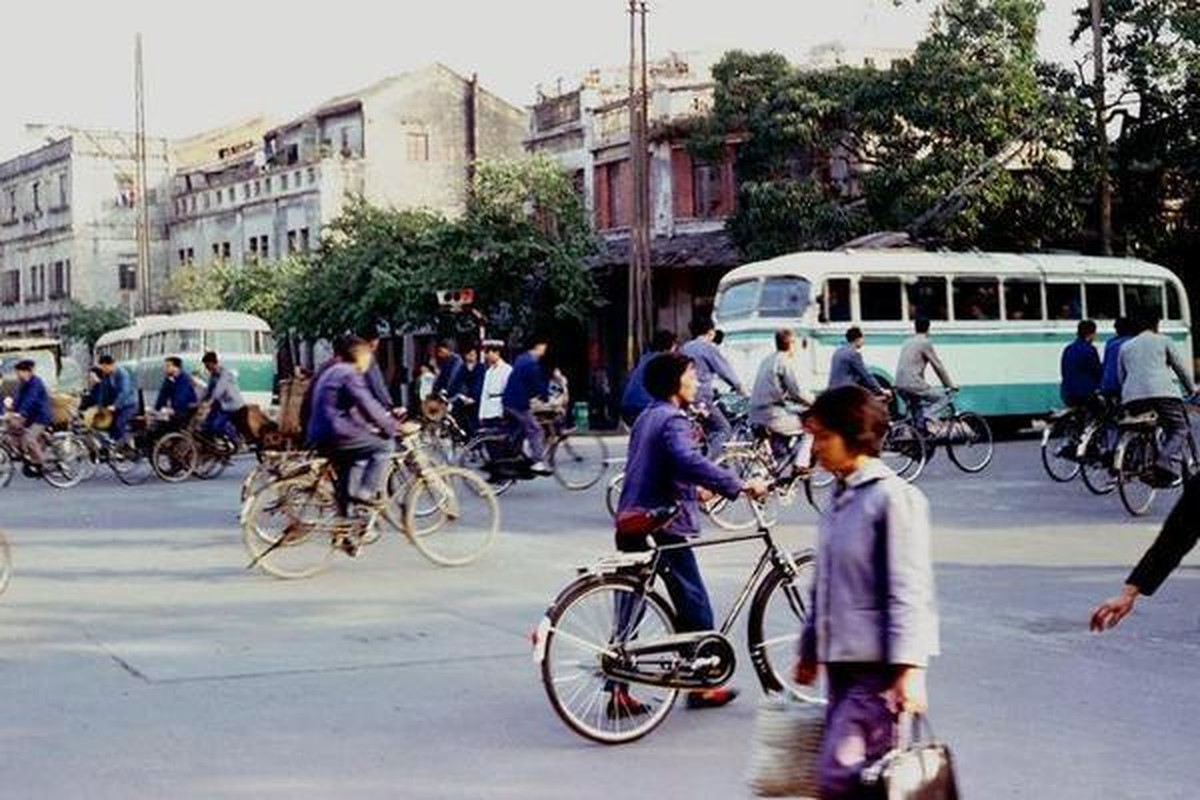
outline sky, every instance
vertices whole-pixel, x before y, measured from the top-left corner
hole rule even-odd
[[[339,0],[331,3],[212,0],[184,3],[173,0],[69,0],[65,3],[9,3],[0,20],[6,33],[0,59],[0,161],[31,148],[25,123],[67,124],[125,129],[133,128],[133,41],[136,31],[144,35],[147,128],[152,135],[182,137],[262,113],[282,120],[301,113],[327,98],[365,86],[381,78],[438,61],[465,74],[477,72],[484,87],[517,104],[532,103],[539,84],[551,91],[561,79],[568,86],[589,68],[621,65],[627,57],[626,0]],[[934,1],[907,0],[899,8],[890,0],[650,0],[649,38],[652,57],[674,51],[775,50],[797,60],[815,45],[838,41],[850,48],[912,47],[925,30]],[[1040,47],[1045,58],[1070,62],[1071,11],[1081,0],[1045,0]]]

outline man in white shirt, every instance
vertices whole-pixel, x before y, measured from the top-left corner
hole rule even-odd
[[[486,368],[479,405],[479,419],[481,426],[498,426],[503,420],[504,412],[502,398],[512,370],[511,366],[504,359],[502,355],[504,343],[496,340],[488,340],[483,343],[484,361]]]

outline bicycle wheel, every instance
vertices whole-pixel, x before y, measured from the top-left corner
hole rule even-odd
[[[12,456],[5,447],[0,446],[0,488],[8,487],[11,482],[15,471]]]
[[[806,690],[791,679],[792,667],[795,663],[801,633],[810,611],[809,604],[815,572],[813,552],[806,550],[792,555],[797,569],[794,577],[778,567],[769,572],[759,585],[751,604],[748,625],[748,648],[762,687],[767,692],[787,691],[796,694],[803,694]]]
[[[617,510],[625,479],[625,474],[622,470],[610,480],[606,488],[605,500],[607,509],[611,517],[615,519],[617,515]]]
[[[890,425],[883,444],[881,459],[899,476],[910,483],[915,481],[923,471],[926,461],[927,446],[922,433],[908,421],[898,420]]]
[[[960,470],[972,474],[982,472],[991,462],[994,451],[993,435],[989,425],[983,417],[971,412],[964,412],[959,414],[948,423],[953,426],[947,448],[950,459]]]
[[[747,530],[757,526],[757,519],[748,498],[736,498],[731,500],[721,496],[716,496],[701,508],[719,528],[733,532]],[[771,465],[757,450],[745,449],[728,449],[716,462],[717,466],[734,472],[744,481],[755,479],[771,480]],[[773,493],[765,502],[762,508],[768,524],[773,525],[777,515]]]
[[[408,487],[402,502],[403,511],[402,530],[421,554],[434,563],[444,566],[462,566],[474,562],[492,545],[499,529],[500,513],[495,493],[486,481],[473,472],[462,468],[438,466],[415,478]],[[393,514],[398,505],[394,496],[387,505],[388,515]],[[436,513],[421,517],[418,509],[436,507]]]
[[[12,568],[11,551],[7,539],[2,532],[0,535],[0,595],[6,590],[11,580],[12,572]]]
[[[1079,444],[1081,475],[1084,484],[1089,491],[1097,495],[1107,495],[1116,489],[1116,477],[1113,466],[1114,454],[1105,446],[1110,436],[1115,434],[1111,426],[1093,423],[1085,431]]]
[[[1134,516],[1141,516],[1147,513],[1155,500],[1157,493],[1156,489],[1142,480],[1143,475],[1156,464],[1157,450],[1154,432],[1135,430],[1123,434],[1118,444],[1114,459],[1114,466],[1119,496],[1128,513]]]
[[[123,484],[128,485],[139,485],[144,483],[149,477],[152,471],[150,460],[131,439],[123,443],[113,445],[109,453],[109,466]]]
[[[1044,468],[1049,477],[1056,482],[1066,483],[1075,479],[1081,471],[1081,465],[1078,453],[1081,436],[1080,421],[1075,413],[1069,413],[1056,419],[1046,428],[1041,445],[1041,457]]]
[[[608,462],[608,448],[603,438],[593,434],[569,433],[553,442],[548,454],[548,464],[552,468],[555,479],[564,487],[570,490],[579,491],[589,489],[601,480],[607,468]]]
[[[251,558],[251,564],[276,577],[287,579],[308,578],[327,568],[335,550],[333,531],[337,522],[337,510],[332,498],[319,491],[316,480],[309,476],[271,482],[251,498],[242,516],[243,542]]]
[[[174,483],[185,481],[194,473],[198,458],[197,447],[190,436],[182,432],[174,432],[165,435],[156,442],[151,455],[151,466],[156,475],[163,481]]]
[[[671,637],[677,628],[670,606],[656,593],[650,592],[641,597],[641,588],[634,579],[612,576],[583,578],[561,594],[539,627],[537,645],[543,685],[553,710],[570,729],[587,739],[606,744],[628,743],[647,735],[667,718],[679,693],[677,689],[638,684],[629,691],[645,712],[636,714],[611,702],[612,692],[622,687],[607,677],[603,662],[614,653],[613,642],[654,641]]]
[[[463,447],[458,456],[457,465],[462,468],[482,475],[498,496],[502,495],[515,484],[515,479],[495,474],[493,454],[507,446],[507,438],[501,435],[483,434],[473,438]]]
[[[199,444],[197,451],[197,459],[194,472],[195,476],[202,480],[213,480],[219,477],[230,464],[230,460],[233,454],[237,452],[237,447],[236,443],[223,436],[214,436],[212,441]]]
[[[85,463],[87,459],[86,451],[83,446],[71,433],[60,432],[52,435],[44,454],[45,458],[42,467],[42,477],[50,485],[60,489],[72,488],[82,481],[86,473]]]

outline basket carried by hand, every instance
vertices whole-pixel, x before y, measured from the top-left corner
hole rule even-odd
[[[826,701],[773,693],[759,703],[751,748],[749,782],[755,794],[762,797],[796,797],[819,798],[818,763],[824,736],[826,709]]]

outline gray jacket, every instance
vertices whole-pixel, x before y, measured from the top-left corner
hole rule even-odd
[[[830,370],[828,388],[832,389],[850,385],[857,385],[877,394],[882,391],[882,387],[866,366],[861,352],[854,346],[848,343],[839,347],[832,356]]]
[[[942,384],[947,387],[954,386],[953,382],[937,354],[927,335],[917,334],[906,341],[901,350],[896,370],[895,384],[898,389],[919,392],[928,391],[931,387],[925,380],[926,365],[932,366]]]
[[[802,636],[800,651],[803,658],[821,663],[889,663],[924,667],[939,650],[939,626],[932,566],[928,503],[921,491],[905,482],[881,462],[873,459],[848,478],[835,495],[830,509],[820,520],[812,604]]]
[[[1122,403],[1127,403],[1139,400],[1161,398],[1180,398],[1180,390],[1174,381],[1177,377],[1187,396],[1195,394],[1195,387],[1188,369],[1178,351],[1168,337],[1151,331],[1146,331],[1122,344],[1118,354],[1118,374],[1120,379]]]
[[[737,392],[742,393],[742,385],[737,375],[717,346],[704,339],[691,339],[680,348],[680,353],[692,359],[694,363],[699,383],[697,402],[708,404],[712,403],[715,397],[715,381],[718,377]]]
[[[222,366],[214,373],[210,375],[206,391],[202,399],[211,402],[226,413],[235,413],[244,407],[245,403],[237,383],[236,377],[230,369]]]
[[[796,375],[794,357],[784,353],[776,352],[764,359],[758,370],[751,394],[749,418],[752,425],[768,427],[778,420],[795,420],[797,410],[794,406],[812,404],[814,396],[802,388]]]

